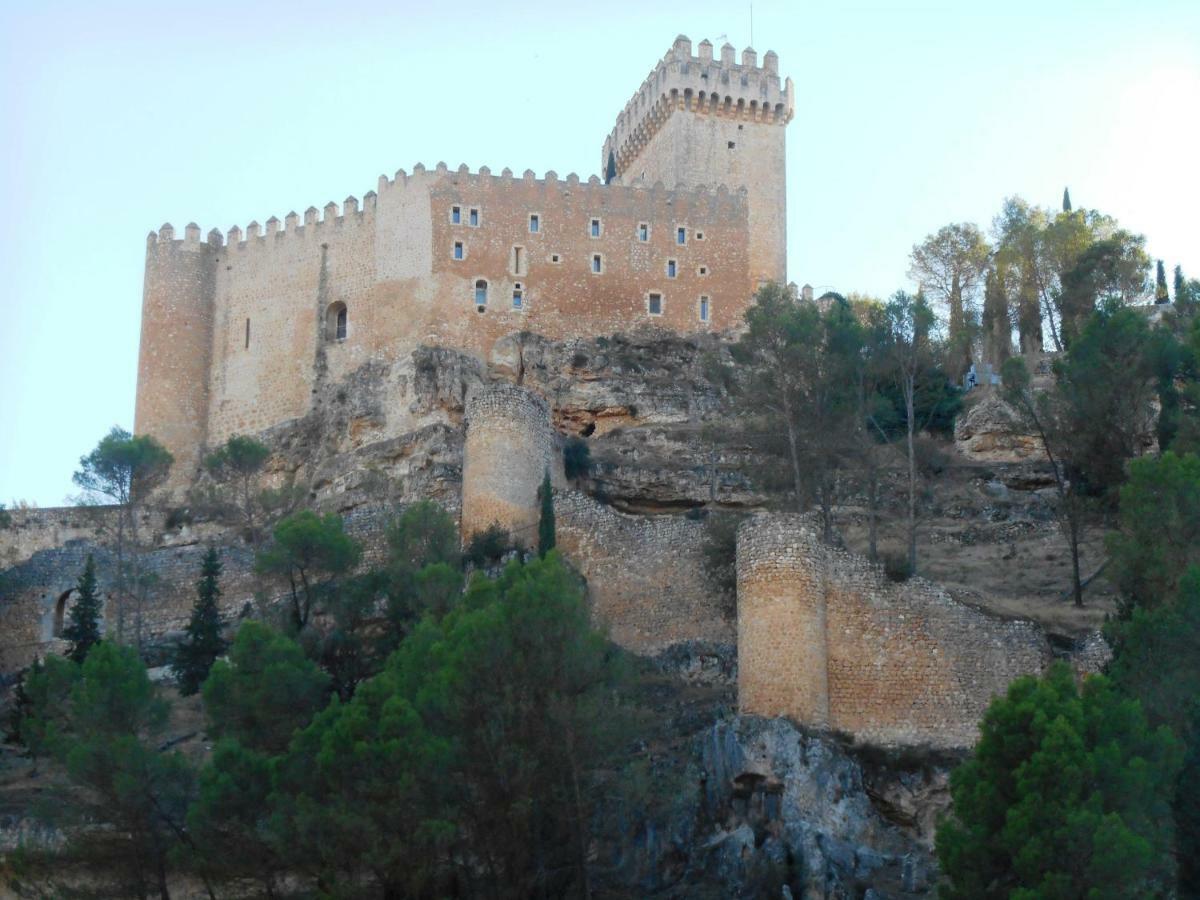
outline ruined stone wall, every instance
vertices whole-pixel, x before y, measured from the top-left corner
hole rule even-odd
[[[1048,641],[1033,623],[998,619],[956,601],[935,586],[918,578],[896,585],[862,559],[824,546],[805,517],[761,514],[743,525],[738,534],[739,705],[744,713],[790,716],[805,724],[827,727],[879,744],[961,747],[974,743],[979,721],[992,697],[1003,692],[1016,676],[1041,672],[1051,659]]]
[[[525,547],[536,548],[539,513],[538,491],[546,473],[562,468],[555,450],[555,439],[546,402],[530,391],[507,383],[497,383],[477,389],[467,402],[463,471],[461,531],[465,539],[498,523]]]
[[[733,621],[725,614],[721,593],[703,573],[703,547],[706,536],[705,522],[678,515],[636,516],[620,513],[577,491],[556,491],[555,499],[557,546],[585,577],[594,621],[607,629],[612,640],[633,652],[650,655],[682,641],[733,643]]]
[[[86,510],[38,510],[36,517],[24,513],[15,527],[0,533],[0,549],[13,559],[13,547],[24,547],[33,550],[13,565],[0,565],[0,675],[28,666],[36,656],[64,652],[67,645],[54,634],[70,609],[72,594],[89,554],[95,557],[99,592],[104,606],[103,628],[106,634],[117,634],[118,605],[115,601],[116,556],[105,528],[116,512],[111,507]],[[140,614],[145,642],[152,647],[185,627],[196,597],[195,587],[209,540],[185,532],[156,532],[155,545],[141,554],[143,570],[152,577]],[[254,551],[229,534],[215,532],[206,536],[219,547],[222,566],[220,609],[228,620],[257,613],[256,599],[261,595],[275,601],[282,596],[283,586],[254,574]],[[362,505],[344,516],[345,530],[363,546],[362,567],[377,567],[383,563],[387,552],[386,531],[397,510],[391,505]],[[125,640],[135,640],[139,611],[134,600],[125,603]]]

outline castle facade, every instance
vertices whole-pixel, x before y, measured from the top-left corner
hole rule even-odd
[[[283,217],[206,235],[190,223],[179,240],[169,223],[148,235],[134,431],[156,436],[176,457],[172,478],[177,487],[192,480],[202,450],[236,433],[254,434],[303,415],[322,383],[342,378],[373,359],[399,360],[421,344],[452,347],[485,357],[499,337],[528,330],[556,339],[602,335],[655,324],[683,333],[735,328],[761,282],[786,280],[785,127],[794,114],[792,80],[780,81],[777,55],[745,49],[739,63],[728,43],[715,58],[711,42],[693,45],[681,35],[628,103],[602,146],[603,178],[477,171],[440,165],[379,177],[377,191]]]

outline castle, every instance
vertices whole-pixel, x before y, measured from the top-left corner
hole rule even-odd
[[[191,482],[201,451],[236,433],[256,433],[304,414],[321,383],[343,377],[369,359],[404,359],[421,343],[485,354],[503,335],[528,330],[554,339],[608,334],[654,323],[681,333],[735,328],[759,283],[786,279],[785,129],[793,114],[792,80],[781,81],[776,53],[766,52],[760,67],[755,50],[723,46],[717,59],[707,39],[696,47],[680,35],[619,115],[601,150],[605,178],[503,173],[421,166],[379,178],[377,191],[305,212],[206,235],[190,223],[179,241],[169,223],[148,236],[134,431],[154,435],[174,454],[173,487]]]
[[[377,191],[317,210],[207,235],[191,224],[180,241],[166,224],[148,240],[135,430],[158,438],[176,457],[163,497],[177,504],[196,481],[201,455],[233,434],[256,434],[272,447],[272,477],[296,479],[314,506],[338,511],[370,562],[384,558],[386,527],[398,504],[433,498],[458,517],[464,538],[498,523],[528,547],[537,528],[541,480],[551,474],[558,546],[586,580],[591,613],[617,644],[644,656],[682,651],[730,661],[736,645],[738,707],[887,745],[970,746],[988,700],[1018,675],[1044,669],[1053,649],[1038,626],[988,614],[917,578],[896,586],[864,561],[823,545],[806,517],[760,512],[741,525],[736,542],[736,601],[705,569],[706,507],[763,508],[747,486],[754,457],[739,456],[724,484],[699,426],[721,422],[722,391],[705,372],[704,356],[739,325],[759,283],[785,280],[785,128],[793,113],[793,84],[779,79],[777,56],[712,49],[680,37],[625,107],[601,149],[604,180],[421,167],[380,179]],[[96,554],[102,592],[110,592],[115,561],[104,540],[113,509],[23,510],[0,544],[0,674],[62,647],[61,627],[83,559]],[[156,641],[177,632],[187,618],[204,541],[222,542],[225,614],[241,615],[264,586],[254,571],[254,551],[213,521],[173,524],[161,508],[146,520],[154,543],[142,562],[153,575],[155,598],[138,617]],[[636,463],[626,480],[644,506],[630,511],[566,483],[563,437],[585,436]],[[1080,671],[1098,666],[1105,650],[1098,638],[1072,657]]]

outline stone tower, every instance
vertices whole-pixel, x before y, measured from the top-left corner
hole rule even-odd
[[[168,483],[174,489],[191,482],[206,438],[217,256],[221,237],[214,231],[207,242],[200,242],[200,227],[189,223],[183,240],[177,240],[169,223],[148,237],[144,282],[141,334],[135,416],[135,434],[151,434],[175,456]]]
[[[781,83],[777,54],[767,51],[760,68],[754,49],[743,49],[740,65],[735,60],[735,49],[727,43],[721,49],[719,59],[714,59],[712,43],[702,40],[694,57],[690,40],[681,34],[622,112],[603,146],[602,167],[608,180],[661,182],[669,189],[725,184],[729,189],[745,188],[749,205],[749,257],[751,278],[756,284],[769,279],[786,284],[786,227],[785,128],[794,112],[794,89],[790,78]]]

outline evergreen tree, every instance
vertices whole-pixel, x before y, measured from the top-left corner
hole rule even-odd
[[[1159,259],[1156,265],[1156,276],[1155,299],[1156,304],[1163,304],[1168,303],[1170,299],[1168,291],[1165,269],[1163,261]]]
[[[1181,265],[1177,264],[1174,268],[1173,273],[1173,278],[1174,296],[1178,304],[1182,295],[1187,294],[1187,285]]]
[[[547,553],[555,547],[556,539],[556,529],[553,502],[553,493],[549,471],[547,470],[539,490],[539,497],[541,505],[538,527],[538,551],[540,557],[545,557]]]
[[[1151,728],[1139,702],[1122,696],[1104,677],[1090,677],[1080,691],[1068,666],[1058,662],[1043,678],[1023,677],[1014,682],[1005,696],[992,701],[981,725],[981,738],[971,758],[951,774],[954,817],[937,830],[937,852],[948,882],[938,896],[976,900],[1014,898],[1112,898],[1165,896],[1173,882],[1171,802],[1182,755],[1181,746],[1167,727]]]
[[[207,677],[214,662],[224,652],[225,646],[221,636],[221,620],[218,601],[221,593],[218,582],[222,569],[216,548],[210,547],[201,563],[201,577],[197,584],[198,597],[194,604],[184,640],[177,646],[172,668],[184,696],[195,694]]]
[[[1072,205],[1069,192],[1069,188],[1064,188],[1062,203],[1062,208],[1063,212],[1072,212]]]
[[[100,626],[101,608],[97,590],[94,559],[90,553],[87,558],[84,571],[77,585],[78,596],[69,613],[69,619],[62,631],[62,637],[73,645],[67,654],[73,662],[82,663],[93,646],[101,641]]]

